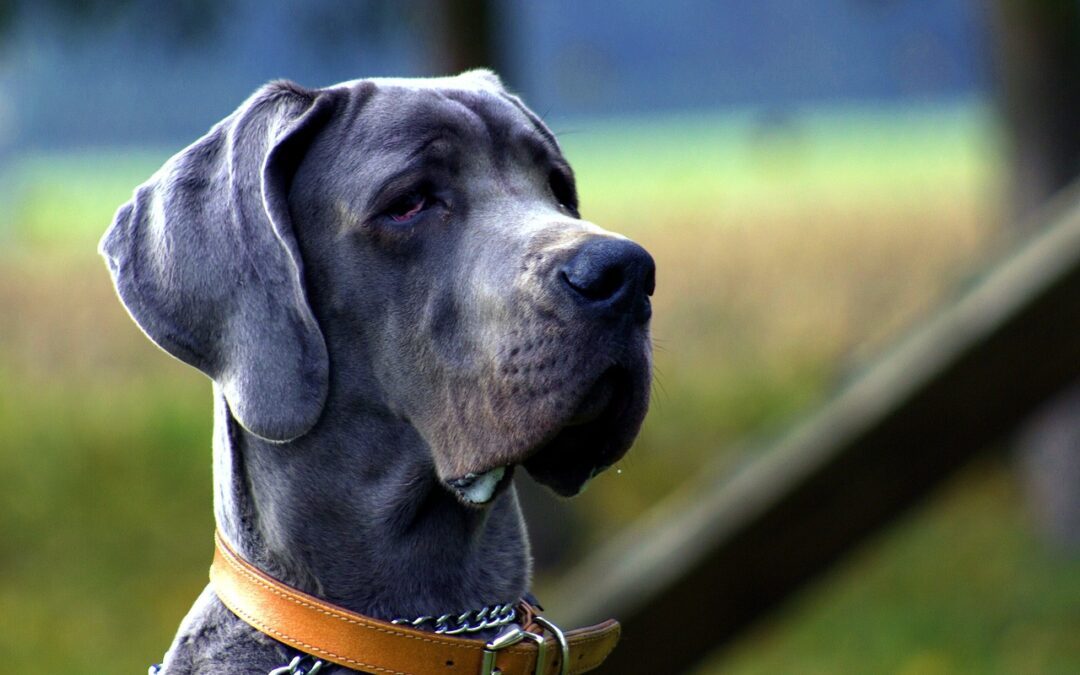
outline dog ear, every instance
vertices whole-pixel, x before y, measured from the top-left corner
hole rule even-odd
[[[123,205],[100,243],[119,296],[136,323],[159,347],[210,376],[223,392],[233,416],[247,431],[270,441],[287,441],[305,434],[319,419],[328,390],[328,358],[324,339],[306,298],[303,266],[286,201],[292,178],[311,141],[332,114],[336,97],[334,91],[308,92],[286,82],[267,85],[198,141],[172,158]]]

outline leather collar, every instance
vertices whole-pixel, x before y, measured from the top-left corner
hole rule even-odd
[[[215,536],[216,549],[210,577],[213,588],[224,605],[251,626],[278,641],[317,658],[354,669],[385,675],[479,675],[489,669],[493,656],[497,671],[503,675],[576,675],[596,669],[618,643],[620,626],[614,620],[564,633],[569,655],[568,663],[563,664],[557,633],[544,636],[544,627],[551,627],[530,604],[523,602],[522,627],[513,626],[490,643],[480,640],[440,635],[370,618],[321,600],[274,579],[240,557],[219,532]],[[541,643],[547,656],[541,670],[536,667]]]

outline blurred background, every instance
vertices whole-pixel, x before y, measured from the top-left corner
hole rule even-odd
[[[152,347],[122,310],[94,248],[117,207],[169,156],[197,138],[267,80],[286,77],[309,87],[375,75],[425,76],[488,65],[552,126],[577,171],[584,217],[641,241],[658,260],[654,332],[657,371],[652,411],[632,453],[577,500],[563,503],[522,482],[537,559],[537,593],[566,594],[566,572],[702,471],[739,473],[907,334],[950,303],[1040,229],[1040,206],[1080,172],[1080,4],[1071,0],[694,0],[607,3],[593,0],[423,2],[239,0],[0,0],[0,532],[0,654],[6,669],[45,673],[141,672],[160,657],[205,580],[211,549],[210,382]],[[1080,666],[1080,395],[1044,393],[1051,406],[942,475],[936,489],[907,504],[823,573],[726,639],[701,647],[692,673],[1077,673]],[[708,623],[708,597],[686,619]]]

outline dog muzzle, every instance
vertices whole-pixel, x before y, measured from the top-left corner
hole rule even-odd
[[[247,624],[274,639],[318,660],[360,670],[398,675],[578,675],[598,668],[617,644],[621,628],[615,620],[564,632],[540,615],[536,607],[523,600],[518,607],[517,622],[504,627],[496,637],[488,641],[437,634],[367,617],[317,598],[278,581],[247,562],[217,532],[215,557],[209,573],[212,585],[221,602]]]

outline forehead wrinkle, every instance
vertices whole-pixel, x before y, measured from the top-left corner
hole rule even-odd
[[[417,156],[438,148],[439,142],[444,141],[449,145],[460,143],[468,135],[463,133],[459,126],[444,120],[430,119],[418,116],[408,116],[383,129],[373,140],[374,147],[381,151],[404,154],[408,159]]]
[[[486,129],[490,129],[501,122],[505,127],[508,117],[505,113],[504,106],[499,105],[500,99],[485,92],[458,90],[449,90],[442,93],[447,101],[455,103],[470,114],[469,116],[478,120]]]
[[[490,157],[503,172],[515,153],[524,150],[532,164],[541,165],[551,163],[561,166],[567,165],[554,139],[546,127],[515,98],[502,93],[476,92],[455,92],[447,92],[447,97],[454,100],[475,119],[481,122],[489,144]]]
[[[467,140],[473,130],[457,111],[450,106],[450,101],[438,90],[413,90],[395,86],[380,88],[377,104],[372,107],[372,117],[360,122],[359,129],[366,138],[370,151],[416,154],[426,145],[441,137],[454,141]]]
[[[437,161],[450,159],[455,155],[458,144],[453,141],[462,139],[455,129],[445,128],[436,131],[414,144],[413,149],[408,152],[405,159],[409,161],[416,159],[420,159]]]
[[[376,124],[367,123],[368,155],[375,154],[396,158],[391,161],[406,162],[429,153],[435,160],[472,157],[474,162],[485,154],[500,177],[514,163],[513,156],[523,152],[533,166],[567,166],[552,135],[514,98],[496,92],[447,89],[406,90],[395,87],[387,87],[380,90],[381,95],[373,113]],[[447,140],[446,148],[438,148],[439,140]],[[469,147],[487,150],[480,153],[469,151]]]
[[[523,104],[519,98],[510,94],[504,92],[500,94],[502,98],[510,103],[529,120],[534,131],[547,143],[549,147],[556,155],[561,156],[561,149],[555,137],[545,124],[530,110]]]

